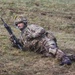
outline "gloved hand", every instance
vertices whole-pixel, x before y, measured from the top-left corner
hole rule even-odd
[[[70,65],[71,65],[71,61],[67,56],[63,56],[60,64],[61,66],[65,64]]]
[[[12,47],[17,47],[15,40],[13,40],[13,34],[12,36],[11,34],[9,39],[11,42]]]
[[[12,42],[14,42],[13,38],[12,40],[13,35],[10,35],[9,41],[10,40]]]

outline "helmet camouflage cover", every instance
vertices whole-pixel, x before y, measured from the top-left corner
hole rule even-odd
[[[27,24],[27,19],[24,17],[21,16],[17,17],[15,21],[15,25],[19,24],[17,23],[22,23]]]

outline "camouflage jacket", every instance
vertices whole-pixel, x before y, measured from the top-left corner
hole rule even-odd
[[[19,38],[23,41],[33,39],[35,39],[42,36],[42,35],[46,33],[45,29],[42,27],[37,25],[31,24],[32,25],[28,25],[21,33],[21,37]]]
[[[52,40],[54,40],[56,43],[56,38],[50,33],[46,31],[43,27],[37,25],[31,24],[32,25],[28,25],[21,33],[20,39],[20,43],[21,41],[25,48],[27,47],[28,48],[30,46],[35,46],[35,45],[39,39],[40,38],[44,37],[45,35]]]

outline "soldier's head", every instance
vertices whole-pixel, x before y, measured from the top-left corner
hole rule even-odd
[[[27,27],[27,19],[21,16],[20,16],[18,17],[17,17],[15,21],[15,25],[21,30],[22,30]]]

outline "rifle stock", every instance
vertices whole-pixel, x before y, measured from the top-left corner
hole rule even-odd
[[[13,43],[17,45],[19,49],[23,50],[23,47],[16,37],[13,33],[10,27],[4,22],[3,18],[1,18],[2,22],[3,22],[4,26],[8,32],[10,36],[11,34],[12,36]]]

